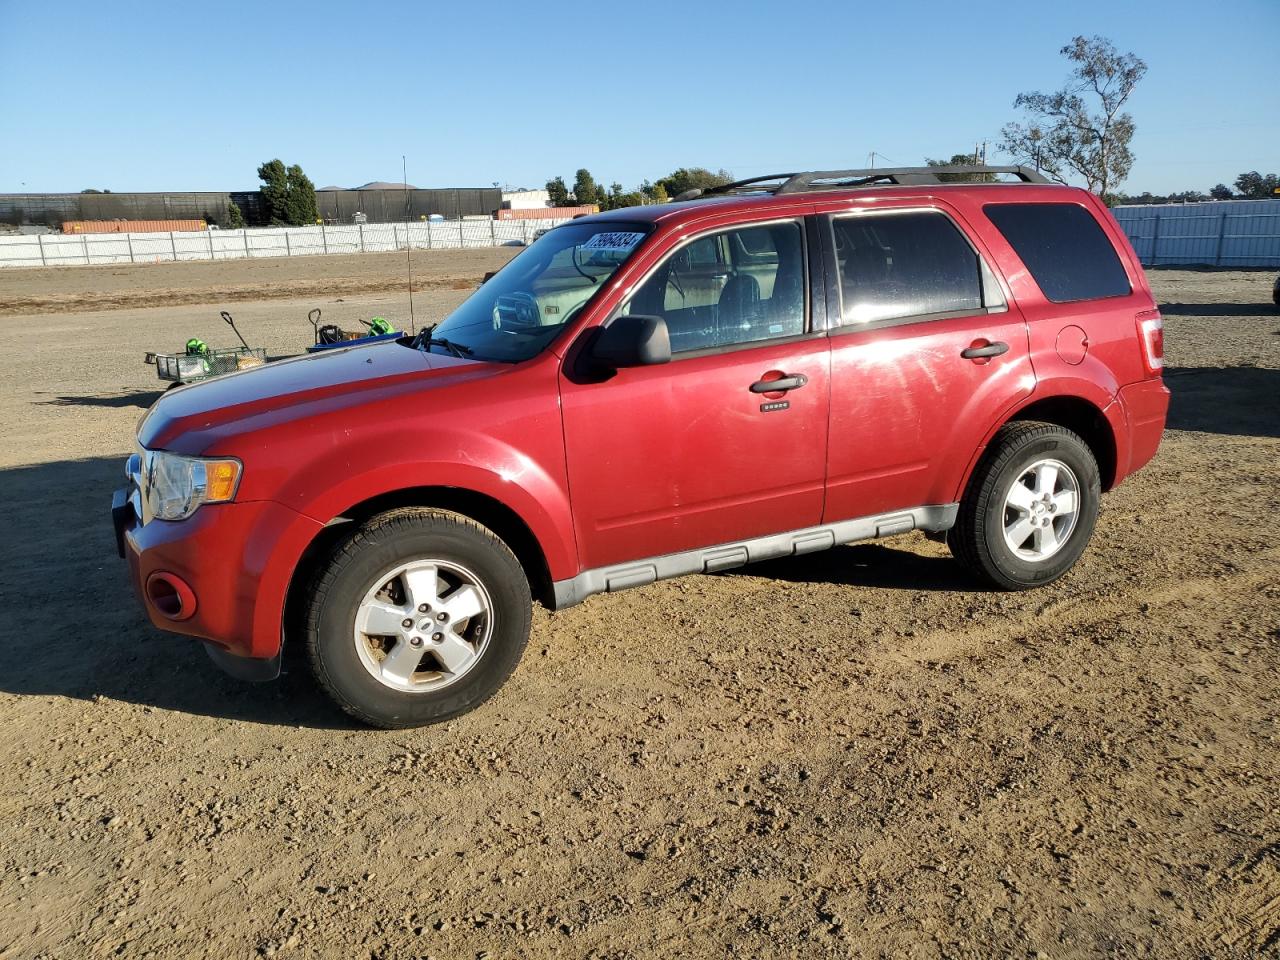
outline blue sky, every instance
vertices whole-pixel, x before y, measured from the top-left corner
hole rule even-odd
[[[1150,71],[1131,101],[1137,161],[1124,190],[1163,192],[1230,182],[1240,171],[1280,172],[1280,4],[1273,0],[1212,4],[1181,2],[946,3],[604,3],[235,3],[49,2],[0,0],[0,191],[256,189],[256,165],[275,156],[302,165],[318,186],[400,178],[402,153],[408,156],[409,180],[419,186],[538,185],[586,165],[599,180],[631,186],[684,165],[726,167],[739,177],[785,170],[865,166],[871,151],[904,166],[970,149],[976,140],[996,141],[1018,91],[1056,88],[1068,71],[1057,50],[1075,34],[1102,34],[1147,60]]]

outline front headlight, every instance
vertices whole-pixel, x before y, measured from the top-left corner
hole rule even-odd
[[[183,456],[161,451],[146,451],[142,467],[142,494],[148,519],[181,520],[190,516],[204,503],[228,502],[233,499],[239,482],[242,464],[234,458],[209,459]]]

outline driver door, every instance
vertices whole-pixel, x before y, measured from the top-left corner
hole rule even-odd
[[[619,312],[663,316],[668,323],[673,356],[668,364],[623,369],[603,382],[580,382],[561,371],[561,397],[570,491],[582,568],[591,569],[817,525],[821,519],[826,461],[829,351],[826,337],[812,329],[804,218],[791,218],[710,231],[679,242],[634,290]],[[797,378],[804,385],[767,394],[752,391],[752,385],[783,376]]]

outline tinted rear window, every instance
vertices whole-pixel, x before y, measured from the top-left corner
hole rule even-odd
[[[1124,268],[1109,239],[1092,215],[1082,206],[1066,203],[987,204],[984,212],[1009,242],[1050,301],[1060,303],[1128,295],[1132,291]]]

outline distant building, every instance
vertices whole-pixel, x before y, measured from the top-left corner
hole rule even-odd
[[[415,190],[420,189],[412,184],[407,186],[403,183],[399,183],[383,181],[372,181],[363,185],[352,189],[361,190]]]
[[[228,227],[228,205],[235,205],[249,226],[266,226],[269,219],[258,190],[238,192],[218,192],[11,194],[0,193],[0,222],[15,227],[40,226],[57,230],[66,221],[163,220],[196,220]],[[356,212],[364,214],[368,223],[416,221],[435,215],[453,220],[468,216],[492,216],[503,206],[500,190],[490,187],[423,189],[410,186],[406,196],[404,183],[374,182],[358,189],[322,189],[317,191],[318,215],[328,223],[353,223]]]
[[[547,190],[516,190],[502,193],[502,209],[512,210],[545,208],[550,206],[550,197]]]

